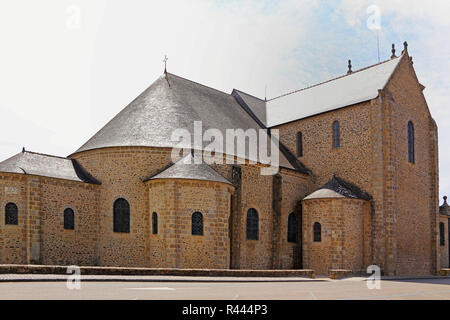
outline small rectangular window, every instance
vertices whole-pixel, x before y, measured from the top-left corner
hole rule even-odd
[[[303,148],[302,133],[300,132],[298,133],[297,134],[297,156],[299,157],[303,157]]]
[[[16,204],[12,203],[8,203],[5,207],[5,224],[8,225],[18,225],[18,208]]]
[[[333,124],[333,147],[335,148],[339,148],[341,147],[340,138],[340,125],[338,121],[335,121]]]
[[[68,208],[64,210],[64,229],[69,230],[74,230],[75,221],[74,220],[74,211],[70,208]]]
[[[152,234],[158,234],[158,217],[156,212],[153,212],[152,217]]]
[[[408,124],[408,161],[413,164],[415,164],[415,146],[414,127],[413,123],[410,121]]]
[[[313,228],[313,232],[314,242],[320,242],[322,241],[321,236],[321,224],[317,222],[315,222]]]

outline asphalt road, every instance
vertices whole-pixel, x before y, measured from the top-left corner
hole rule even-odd
[[[306,299],[310,300],[323,299],[354,299],[358,300],[369,299],[392,300],[439,299],[450,300],[450,279],[385,280],[381,281],[381,289],[369,290],[363,278],[353,278],[342,280],[318,279],[313,280],[297,279],[263,282],[252,281],[246,282],[229,281],[224,282],[219,279],[211,279],[207,281],[194,282],[188,281],[180,282],[173,277],[167,280],[132,282],[81,282],[81,290],[69,290],[64,281],[56,282],[0,282],[0,299],[4,300],[17,299],[49,299],[53,300],[74,299],[140,299],[147,300],[151,299],[172,300],[186,299],[191,300],[203,299],[208,300],[243,300],[276,299],[291,300]]]

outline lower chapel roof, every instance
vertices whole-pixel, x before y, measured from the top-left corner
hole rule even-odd
[[[332,179],[323,186],[313,193],[305,198],[304,200],[318,199],[335,198],[341,198],[360,199],[369,201],[373,198],[370,195],[355,185],[351,183],[346,181],[341,178],[334,175]]]
[[[25,150],[0,163],[0,172],[11,173],[15,173],[48,177],[95,184],[100,184],[100,182],[93,177],[74,159],[64,158],[26,151]]]
[[[163,179],[182,179],[195,180],[208,181],[219,182],[228,184],[232,185],[231,183],[216,171],[207,164],[202,161],[201,159],[196,163],[198,159],[190,154],[189,155],[180,160],[166,169],[159,173],[154,176],[147,179],[144,181]]]
[[[444,196],[444,201],[443,206],[442,204],[439,208],[439,211],[441,215],[445,215],[450,216],[450,207],[447,202],[447,196]]]

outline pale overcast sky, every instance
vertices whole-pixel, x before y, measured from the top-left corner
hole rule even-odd
[[[376,4],[381,10],[380,52],[381,60],[389,59],[391,43],[395,43],[400,54],[403,41],[407,39],[419,80],[427,87],[425,93],[432,114],[439,126],[440,152],[440,195],[450,193],[450,151],[445,144],[450,137],[450,13],[450,0],[392,0],[291,1],[221,0],[157,1],[139,0],[0,0],[0,161],[18,153],[24,145],[27,150],[65,156],[73,152],[163,73],[163,55],[169,56],[168,71],[227,92],[237,88],[263,98],[267,86],[268,98],[347,73],[347,59],[352,59],[355,70],[378,62],[376,33],[367,28],[367,7]]]

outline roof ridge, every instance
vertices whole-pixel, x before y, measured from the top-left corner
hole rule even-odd
[[[313,85],[296,90],[283,94],[273,98],[267,100],[267,103],[268,102],[293,94],[300,92],[331,82],[345,77],[350,76],[356,73],[361,72],[366,70],[383,64],[391,61],[395,59],[400,59],[404,54],[404,53],[398,57],[391,59],[386,60],[373,65],[368,66],[352,72],[351,73],[342,75]]]
[[[35,152],[26,150],[22,153],[28,153],[38,155],[49,157],[62,159],[67,160],[71,160],[70,158],[66,157],[59,156],[53,155],[42,153]]]
[[[266,102],[266,101],[253,95],[249,94],[246,92],[242,91],[238,89],[233,88],[233,90],[244,94],[253,98],[260,100],[262,102]]]
[[[220,93],[229,96],[231,96],[231,94],[227,93],[224,91],[208,86],[192,80],[176,75],[168,72],[167,75],[173,76],[178,78],[181,79],[188,81],[192,83],[203,87]]]

